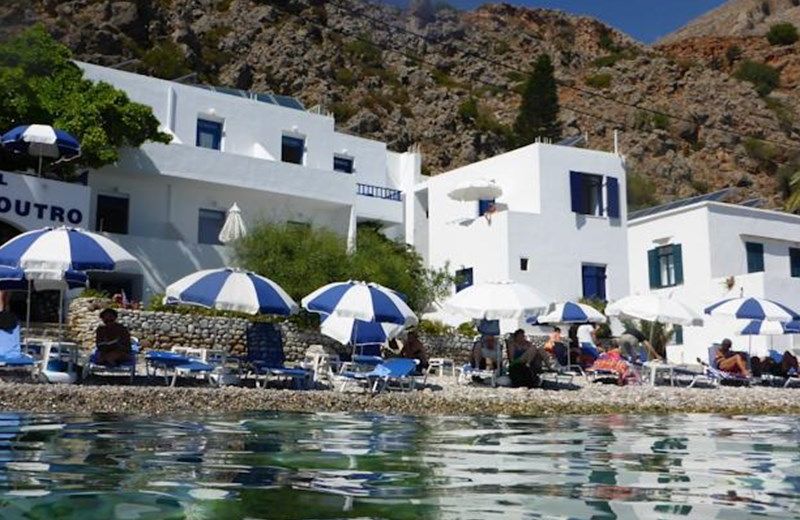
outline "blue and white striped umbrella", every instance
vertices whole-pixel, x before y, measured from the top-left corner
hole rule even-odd
[[[251,314],[273,314],[287,316],[298,311],[298,306],[286,292],[274,281],[251,272],[228,268],[198,271],[179,280],[167,287],[164,301],[168,304],[180,304],[193,305],[225,311],[233,311]]]
[[[784,322],[800,319],[800,315],[796,312],[782,304],[767,299],[751,297],[742,297],[722,301],[710,306],[705,309],[705,314],[713,316],[717,316],[749,320],[764,320]]]
[[[57,290],[83,288],[88,287],[88,277],[85,273],[76,271],[65,271],[63,279],[59,280],[28,278],[23,270],[20,268],[4,266],[0,266],[0,290],[7,291],[21,291],[28,290],[32,288],[36,290]]]
[[[535,322],[544,324],[549,323],[603,323],[607,320],[604,315],[589,305],[572,302],[557,303],[545,314],[536,318],[532,318]]]
[[[786,324],[777,321],[769,320],[751,320],[746,322],[737,335],[746,336],[759,336],[782,335],[793,332],[787,329]]]
[[[407,326],[416,325],[419,320],[397,292],[377,284],[357,281],[331,283],[320,288],[303,298],[302,306],[310,311],[332,315],[345,318],[355,318],[363,321],[391,323]]]
[[[123,248],[105,236],[74,228],[61,227],[59,228],[45,228],[24,233],[13,238],[0,247],[0,265],[20,268],[24,270],[28,278],[37,279],[62,279],[66,271],[116,271],[137,272],[141,269],[139,262]]]
[[[15,127],[0,137],[0,142],[4,148],[15,153],[25,153],[37,157],[60,158],[67,159],[74,158],[80,155],[80,145],[77,139],[65,131],[56,129],[48,125],[33,124]]]
[[[405,329],[402,325],[391,323],[371,322],[335,316],[326,316],[319,327],[321,333],[343,344],[357,346],[382,344],[397,337]]]

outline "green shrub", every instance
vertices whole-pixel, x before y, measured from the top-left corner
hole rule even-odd
[[[743,53],[742,49],[736,45],[732,45],[727,47],[725,53],[725,57],[729,65],[731,65],[741,57]]]
[[[425,334],[438,336],[451,335],[454,333],[454,329],[441,322],[422,319],[419,323],[418,330]]]
[[[158,44],[150,49],[142,56],[141,61],[145,73],[160,78],[170,80],[189,74],[191,70],[180,47],[171,40],[167,40]]]
[[[791,23],[787,22],[771,25],[766,37],[771,45],[776,46],[791,45],[798,41],[799,37],[797,28]]]
[[[356,39],[350,41],[344,45],[343,50],[359,63],[363,66],[376,67],[381,67],[383,63],[381,50],[372,42],[368,35],[362,35]]]
[[[478,332],[474,322],[471,321],[460,324],[456,329],[459,334],[466,337],[472,337],[477,336]]]
[[[612,75],[607,73],[597,73],[586,78],[585,83],[589,86],[596,89],[604,89],[608,88],[611,84],[612,80]]]
[[[110,299],[111,295],[108,292],[91,288],[86,288],[79,293],[79,298],[101,298]]]
[[[670,125],[670,120],[669,116],[664,113],[656,112],[658,113],[652,113],[651,121],[654,128],[663,130],[667,130]]]
[[[458,108],[458,114],[460,118],[463,122],[468,122],[475,121],[478,116],[478,101],[474,97],[470,96],[470,97],[461,103]]]
[[[660,202],[657,195],[658,191],[654,183],[647,177],[641,174],[634,172],[627,174],[627,196],[629,209],[634,210],[641,209],[658,205]]]
[[[767,107],[774,113],[778,120],[780,128],[786,132],[790,132],[793,129],[796,118],[795,112],[792,107],[778,98],[771,97],[767,96],[764,100]]]
[[[434,68],[431,73],[433,79],[436,84],[448,88],[457,88],[461,87],[460,83],[459,83],[446,72],[438,68]]]
[[[332,113],[336,122],[343,123],[347,121],[357,113],[357,108],[345,102],[336,102],[330,105],[330,110]]]
[[[615,53],[598,58],[593,61],[593,65],[598,68],[609,67],[613,67],[616,63],[622,59],[622,55],[618,53]]]
[[[777,154],[776,148],[771,144],[756,138],[748,138],[744,143],[745,150],[748,156],[763,164],[771,163],[775,158]]]
[[[353,86],[356,82],[356,77],[352,69],[345,67],[339,67],[334,70],[334,78],[337,84],[347,87]]]
[[[634,116],[633,127],[640,130],[657,129],[665,130],[669,129],[670,123],[670,117],[664,113],[653,112],[646,110],[637,110]]]
[[[739,65],[733,76],[740,80],[750,82],[755,90],[762,96],[766,96],[776,88],[778,87],[780,80],[780,74],[778,70],[768,65],[750,60],[746,60]]]

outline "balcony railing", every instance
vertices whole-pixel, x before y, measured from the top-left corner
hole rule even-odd
[[[385,200],[391,200],[401,202],[402,200],[402,192],[398,190],[390,188],[359,183],[357,183],[357,195],[377,198]]]

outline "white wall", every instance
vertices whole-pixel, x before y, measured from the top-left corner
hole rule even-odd
[[[586,263],[605,265],[607,270],[607,291],[609,297],[617,297],[628,292],[625,182],[623,158],[613,154],[551,145],[535,144],[433,177],[427,181],[430,222],[428,239],[430,263],[438,268],[449,262],[453,271],[463,266],[475,268],[475,283],[500,278],[517,280],[529,284],[557,300],[578,298],[582,296],[581,264]],[[577,215],[571,211],[569,174],[571,170],[617,177],[620,183],[620,202],[621,220]],[[447,194],[459,184],[470,179],[491,179],[501,186],[504,194],[495,201],[501,210],[492,217],[491,225],[484,217],[477,218],[478,202],[459,202],[450,199]],[[530,257],[529,272],[520,272],[519,256]]]

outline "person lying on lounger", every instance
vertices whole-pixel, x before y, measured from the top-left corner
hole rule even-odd
[[[747,366],[747,357],[745,353],[732,350],[732,344],[731,340],[726,338],[722,342],[717,350],[716,357],[717,366],[719,370],[733,374],[749,377],[750,373]]]
[[[763,358],[755,357],[751,357],[751,366],[754,377],[759,377],[763,374],[770,374],[782,378],[786,378],[793,374],[795,375],[800,373],[800,369],[798,366],[798,358],[786,350],[778,359],[768,356]]]
[[[124,362],[129,359],[131,350],[131,339],[129,331],[125,326],[116,322],[118,315],[117,311],[111,308],[107,308],[100,312],[100,319],[104,323],[96,328],[96,343],[98,354],[98,363],[107,366],[116,366]]]
[[[636,378],[636,374],[633,370],[630,362],[626,360],[620,348],[619,343],[615,340],[594,362],[586,371],[605,372],[617,373],[617,384],[623,385]]]

